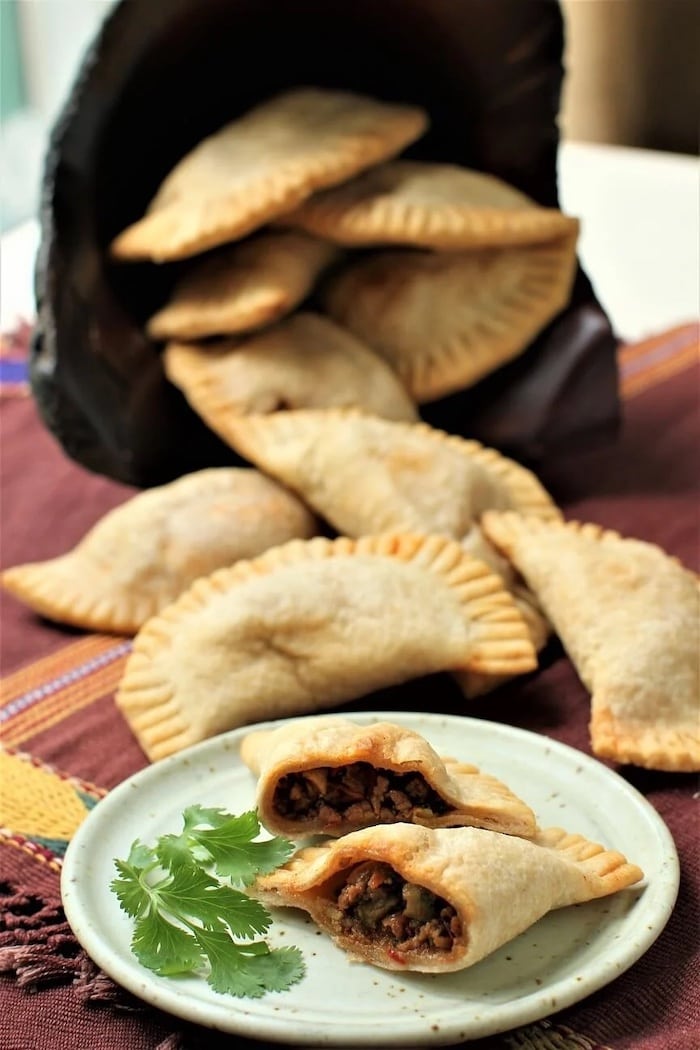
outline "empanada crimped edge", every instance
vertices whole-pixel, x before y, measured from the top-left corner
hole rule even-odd
[[[534,473],[524,466],[475,440],[454,435],[421,421],[413,422],[383,419],[381,423],[393,427],[409,427],[428,441],[443,443],[482,466],[484,470],[500,480],[520,513],[550,520],[561,520],[562,513]],[[342,422],[370,415],[357,406],[348,408],[304,409],[276,412],[270,415],[252,414],[228,420],[228,432],[236,451],[254,463],[266,461],[262,469],[274,472],[274,467],[266,459],[266,449],[294,440],[295,434],[307,419],[321,425],[324,419],[334,422]]]
[[[135,597],[129,607],[119,594],[113,599],[105,593],[95,596],[76,584],[77,558],[72,550],[65,554],[45,561],[28,563],[11,567],[1,572],[0,581],[3,588],[38,614],[54,622],[58,622],[80,629],[115,634],[132,635],[136,633],[140,625],[156,612],[156,603],[151,595],[145,594]]]
[[[400,159],[385,163],[344,183],[313,195],[292,211],[276,220],[278,225],[300,229],[348,247],[399,245],[423,247],[443,251],[457,251],[473,248],[541,243],[578,228],[578,220],[554,208],[541,207],[510,185],[511,199],[508,207],[497,203],[485,204],[467,200],[460,204],[457,199],[420,201],[408,199],[393,188],[371,188],[374,181],[394,172],[423,170],[425,179],[430,179],[431,167],[439,177],[452,168],[458,178],[464,175],[486,182],[490,177],[482,173],[447,165],[434,165]],[[506,188],[502,181],[491,177],[494,184]]]

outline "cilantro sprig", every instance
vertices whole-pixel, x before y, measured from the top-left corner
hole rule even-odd
[[[215,991],[240,997],[260,997],[268,991],[283,991],[300,980],[306,971],[298,948],[271,949],[263,939],[273,921],[264,906],[241,891],[259,874],[267,873],[285,862],[295,847],[288,840],[278,837],[257,842],[261,829],[255,810],[235,816],[222,809],[195,805],[184,810],[182,833],[161,835],[151,847],[136,839],[126,860],[115,859],[118,876],[110,884],[123,909],[135,922],[131,948],[141,964],[162,976],[203,975]]]

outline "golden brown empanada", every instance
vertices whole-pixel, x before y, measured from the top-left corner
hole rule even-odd
[[[256,721],[329,708],[382,687],[445,669],[473,669],[497,674],[531,670],[536,661],[526,626],[499,578],[465,554],[459,544],[439,536],[402,535],[293,541],[200,580],[176,602],[146,624],[138,634],[116,700],[148,756],[153,760],[226,730]]]
[[[590,732],[593,751],[600,757],[657,769],[676,771],[700,771],[700,594],[697,577],[656,546],[606,530],[596,524],[543,522],[511,514],[487,513],[482,521],[487,536],[513,563],[532,588],[592,697]]]
[[[300,233],[278,231],[262,235],[228,246],[215,254],[193,262],[192,267],[176,285],[170,299],[147,323],[148,336],[156,340],[191,340],[205,337],[246,332],[271,324],[287,315],[309,294],[319,275],[338,255],[338,250],[326,241]]]
[[[568,234],[547,244],[443,253],[402,250],[372,253],[332,275],[320,293],[326,313],[382,355],[395,368],[417,403],[429,402],[471,385],[522,353],[546,324],[568,304],[576,266],[576,234]]]
[[[478,828],[429,829],[409,823],[368,827],[322,845],[301,849],[282,868],[258,878],[247,891],[268,905],[302,907],[350,958],[394,971],[445,972],[465,969],[511,940],[551,910],[612,894],[641,880],[644,872],[617,853],[555,827],[538,832],[533,841]]]
[[[241,758],[258,776],[256,804],[261,821],[271,832],[295,838],[321,833],[336,837],[369,825],[406,822],[432,827],[474,826],[532,838],[537,828],[533,811],[496,778],[480,772],[477,767],[449,758],[442,759],[420,734],[386,721],[361,726],[345,718],[329,716],[286,724],[271,730],[257,730],[242,739]]]
[[[349,92],[307,87],[286,92],[258,105],[201,142],[179,162],[163,182],[144,217],[123,231],[112,244],[112,254],[118,258],[163,261],[185,257],[243,236],[299,204],[315,190],[333,185],[399,152],[422,134],[428,124],[425,112],[419,108],[382,102]]]
[[[355,246],[398,244],[419,246],[444,251],[541,243],[577,229],[577,221],[556,209],[540,207],[534,201],[494,176],[456,166],[398,159],[372,168],[347,182],[314,195],[292,212],[281,217],[279,224],[310,231],[342,245]]]
[[[323,316],[305,312],[296,314],[275,326],[240,341],[229,340],[213,345],[169,343],[164,352],[164,365],[167,376],[181,389],[196,412],[228,443],[232,444],[232,427],[237,416],[253,413],[275,413],[283,409],[337,405],[361,406],[364,410],[399,420],[414,420],[418,412],[401,382],[385,361],[354,337]]]
[[[317,530],[317,523],[308,509],[292,494],[258,471],[242,468],[213,468],[187,475],[171,483],[135,495],[103,517],[68,554],[46,561],[21,565],[6,570],[0,578],[4,587],[34,610],[54,620],[91,630],[134,634],[147,619],[172,602],[199,577],[238,560],[251,557],[292,538],[310,538]]]
[[[357,411],[328,409],[283,412],[232,419],[227,429],[230,442],[239,453],[298,493],[343,535],[355,536],[388,531],[411,530],[438,533],[458,539],[466,537],[487,508],[510,509],[558,520],[562,514],[533,473],[494,450],[420,423],[405,423],[376,418]]]

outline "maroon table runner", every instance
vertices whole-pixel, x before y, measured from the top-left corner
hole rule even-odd
[[[0,1045],[11,1050],[194,1050],[252,1046],[253,1042],[189,1025],[138,1002],[100,973],[75,943],[61,913],[58,886],[59,860],[11,834],[0,841]],[[625,402],[623,431],[617,444],[549,466],[543,479],[570,518],[594,521],[628,535],[656,542],[696,571],[700,566],[700,515],[698,453],[700,410],[697,333],[688,326],[620,352]],[[700,912],[700,847],[697,776],[614,767],[652,803],[672,832],[681,857],[681,888],[676,908],[658,940],[628,972],[582,1002],[540,1023],[469,1044],[477,1050],[583,1050],[693,1050],[700,1045]],[[75,645],[84,635],[42,621],[10,597],[2,595],[2,671],[7,688],[4,703],[9,742],[59,770],[108,789],[148,763],[89,660],[78,671]],[[31,399],[13,395],[2,400],[2,565],[43,559],[66,551],[100,517],[133,491],[91,474],[68,461],[38,421]],[[589,697],[557,641],[548,644],[539,671],[467,707],[457,695],[442,709],[507,723],[551,736],[590,754],[588,731]],[[382,708],[435,711],[433,678],[381,694]],[[45,694],[53,696],[51,717],[19,723],[17,694],[47,711]],[[118,638],[94,644],[119,667]],[[37,701],[28,685],[40,682],[44,691]],[[367,697],[343,709],[368,709]],[[85,672],[82,696],[74,679]],[[31,663],[53,654],[54,664]]]

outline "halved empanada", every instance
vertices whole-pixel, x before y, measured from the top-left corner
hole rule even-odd
[[[314,195],[292,212],[281,217],[280,224],[306,230],[343,245],[354,246],[399,244],[425,247],[444,251],[483,247],[541,243],[577,229],[577,221],[556,209],[540,207],[531,199],[494,176],[456,166],[400,159],[377,166],[342,184]]]
[[[700,771],[700,594],[697,577],[655,545],[627,538],[594,524],[543,522],[511,514],[487,513],[482,522],[487,536],[513,563],[532,588],[592,696],[590,732],[593,751],[601,757],[655,769],[675,771]]]
[[[321,846],[302,848],[282,868],[258,878],[247,891],[269,905],[303,908],[350,958],[394,971],[445,972],[465,969],[514,938],[551,910],[612,894],[643,879],[643,872],[618,853],[554,827],[537,833],[534,841],[477,828],[432,829],[401,823],[365,828]]]
[[[50,560],[22,565],[5,570],[0,579],[5,588],[36,611],[53,620],[96,631],[134,634],[148,618],[172,602],[198,578],[243,558],[249,558],[292,538],[309,538],[318,530],[314,516],[295,496],[258,471],[241,468],[214,468],[187,475],[169,484],[139,493],[104,516],[69,553]]]
[[[156,340],[189,340],[212,336],[247,332],[273,323],[290,313],[309,294],[319,275],[338,256],[338,250],[329,243],[302,233],[280,232],[261,235],[229,246],[214,255],[193,262],[192,267],[176,285],[170,299],[147,323],[148,336]]]
[[[169,379],[181,389],[194,409],[208,425],[231,445],[235,417],[252,413],[275,413],[282,409],[339,405],[360,406],[367,411],[398,420],[414,420],[417,415],[415,406],[399,379],[383,359],[327,318],[311,313],[298,313],[277,325],[241,341],[227,340],[215,345],[169,343],[164,352],[164,366]]]
[[[112,254],[118,258],[162,261],[185,257],[243,236],[294,207],[317,189],[328,187],[394,155],[421,135],[428,124],[425,112],[419,108],[382,102],[354,93],[309,87],[292,90],[262,103],[201,142],[179,162],[163,182],[144,217],[123,231],[112,244]]]
[[[344,718],[327,716],[251,733],[241,741],[241,758],[259,776],[255,801],[261,821],[271,832],[297,838],[320,833],[336,837],[373,824],[408,822],[430,827],[472,826],[528,837],[535,835],[536,823],[532,810],[496,778],[480,772],[477,767],[440,756],[420,734],[386,721],[362,726]]]
[[[341,533],[351,536],[410,529],[464,539],[487,508],[514,509],[546,518],[559,519],[562,515],[533,473],[494,450],[418,422],[411,424],[376,418],[357,411],[331,409],[312,411],[293,411],[232,419],[227,429],[228,438],[239,453],[298,493]]]
[[[569,234],[542,245],[443,253],[404,250],[372,253],[330,277],[322,293],[324,308],[331,317],[365,341],[392,365],[418,403],[431,401],[471,385],[523,352],[546,324],[568,304],[576,266],[576,234]]]
[[[149,621],[138,634],[116,700],[146,752],[153,760],[221,732],[252,722],[332,707],[373,690],[446,669],[474,669],[498,674],[530,670],[536,662],[528,631],[514,603],[497,576],[466,554],[457,543],[438,536],[403,535],[294,541],[201,580],[159,616]]]

